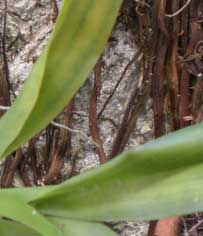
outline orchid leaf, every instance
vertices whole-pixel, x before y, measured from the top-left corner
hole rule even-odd
[[[59,227],[61,232],[62,232],[62,236],[106,236],[118,236],[117,234],[106,225],[102,223],[91,222],[81,221],[75,221],[75,220],[59,218],[55,218],[49,217],[49,219],[53,222]]]
[[[16,222],[9,220],[5,220],[1,219],[0,222],[0,235],[3,236],[41,236],[40,234],[28,227],[24,225],[17,222]]]
[[[203,210],[203,125],[199,124],[173,133],[122,154],[106,164],[96,169],[80,175],[66,182],[32,202],[35,207],[45,214],[69,218],[77,220],[100,221],[125,220],[133,220],[140,219],[149,220],[161,218],[174,215],[180,215]]]
[[[47,220],[35,209],[29,205],[23,202],[21,199],[10,196],[7,194],[0,193],[0,215],[1,217],[5,217],[16,221],[21,223],[29,227],[39,233],[43,236],[56,236],[59,232],[56,226]],[[1,228],[0,231],[1,233]]]
[[[71,99],[87,78],[103,49],[115,21],[122,0],[116,0],[112,1],[106,0],[76,0],[65,0],[60,14],[50,40],[37,62],[34,66],[29,78],[26,82],[22,91],[8,112],[3,117],[0,121],[0,157],[2,158],[9,154],[46,126],[57,114],[61,112],[64,107]]]

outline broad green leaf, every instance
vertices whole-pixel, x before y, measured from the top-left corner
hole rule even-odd
[[[28,227],[24,225],[13,221],[5,220],[1,219],[0,222],[0,235],[3,236],[41,236],[40,234]]]
[[[17,188],[1,189],[0,192],[0,199],[2,195],[20,199],[22,201],[25,203],[27,203],[31,201],[33,201],[41,197],[57,188],[56,184],[55,186],[51,186],[37,187],[27,187]]]
[[[122,154],[113,160],[97,169],[71,179],[43,197],[31,203],[44,214],[82,220],[95,221],[128,220],[142,219],[149,220],[180,214],[185,214],[203,210],[203,125],[199,124],[179,131],[171,134],[147,144]]]
[[[0,157],[3,158],[25,142],[49,123],[64,107],[80,87],[86,79],[96,61],[101,53],[117,15],[121,0],[116,0],[112,1],[106,0],[65,0],[62,9],[51,38],[46,48],[32,70],[30,77],[26,82],[23,90],[9,111],[3,117],[0,121]]]
[[[101,223],[78,221],[64,219],[62,218],[58,218],[48,217],[48,218],[52,223],[56,225],[60,231],[60,234],[55,236],[119,236],[107,226]],[[41,235],[24,225],[13,221],[5,220],[0,220],[0,235],[3,236],[41,236]]]
[[[61,218],[55,218],[49,217],[49,219],[53,221],[60,229],[62,233],[62,236],[119,236],[107,226],[106,225],[101,223],[80,221],[70,220],[65,219]]]
[[[51,223],[42,216],[39,212],[29,205],[24,203],[21,199],[12,197],[7,194],[0,193],[0,216],[4,217],[20,222],[25,225],[29,227],[39,233],[43,236],[53,236],[60,235],[58,230],[55,225]]]

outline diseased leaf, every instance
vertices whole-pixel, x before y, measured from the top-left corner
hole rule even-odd
[[[4,217],[20,222],[34,230],[44,236],[56,236],[59,232],[55,225],[46,220],[41,214],[28,204],[24,203],[21,199],[10,196],[7,194],[0,193],[0,216]],[[1,228],[0,231],[1,233]]]
[[[176,132],[127,152],[122,154],[113,160],[97,169],[81,175],[70,180],[59,186],[54,191],[31,203],[36,207],[44,214],[82,220],[95,221],[128,220],[142,219],[146,220],[150,220],[178,214],[185,214],[203,210],[203,125],[199,124]]]
[[[122,0],[113,0],[115,1],[103,0],[98,1],[96,0],[69,0],[64,2],[62,10],[57,22],[51,38],[47,46],[39,59],[35,65],[29,78],[26,82],[23,90],[9,111],[3,117],[0,121],[0,157],[3,158],[21,145],[43,128],[60,112],[80,87],[86,79],[99,56],[109,35],[118,12]]]

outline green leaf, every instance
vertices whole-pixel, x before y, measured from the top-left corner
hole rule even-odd
[[[80,221],[69,220],[61,218],[55,218],[49,217],[49,219],[53,222],[59,227],[61,231],[63,236],[119,236],[107,226],[101,223]]]
[[[45,214],[75,219],[94,221],[129,220],[141,219],[150,220],[178,214],[185,214],[203,210],[203,125],[199,124],[179,131],[171,134],[147,144],[122,154],[113,160],[97,169],[73,178],[60,186],[40,199],[31,203]]]
[[[92,222],[94,223],[81,221],[67,220],[62,218],[58,218],[48,217],[48,219],[60,229],[60,236],[119,236],[107,226],[105,224]],[[41,235],[26,226],[13,221],[5,220],[0,220],[0,235],[3,236],[39,236]]]
[[[62,10],[57,22],[51,38],[47,46],[39,59],[35,65],[29,78],[26,82],[23,90],[16,100],[14,104],[8,112],[3,117],[0,121],[0,157],[3,158],[21,145],[43,128],[60,112],[80,87],[86,79],[99,56],[100,55],[110,33],[122,0],[116,0],[112,1],[106,0],[69,0],[64,2]]]
[[[0,235],[3,236],[41,236],[40,234],[28,227],[24,225],[13,221],[5,220],[1,219],[0,222]]]
[[[0,189],[0,198],[3,194],[3,196],[7,196],[20,199],[22,201],[25,203],[27,203],[31,201],[33,201],[41,197],[57,188],[56,184],[55,186],[51,186],[37,187],[26,187],[18,188]]]
[[[59,232],[57,228],[43,217],[39,212],[29,205],[24,203],[21,199],[10,196],[7,194],[0,193],[0,216],[4,217],[20,222],[25,225],[31,228],[42,235],[47,236],[56,236]]]

